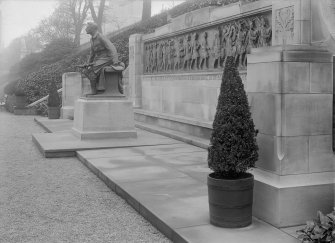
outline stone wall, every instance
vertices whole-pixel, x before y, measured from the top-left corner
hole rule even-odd
[[[144,112],[147,116],[162,117],[176,121],[176,117],[182,118],[184,124],[192,124],[195,120],[199,122],[199,126],[208,129],[213,121],[221,82],[224,60],[229,55],[234,56],[243,80],[246,80],[247,55],[252,48],[271,46],[272,40],[272,20],[271,3],[267,0],[252,2],[234,3],[227,6],[203,8],[174,18],[170,24],[160,27],[153,33],[145,35],[135,35],[130,38],[129,50],[130,60],[129,71],[132,96],[135,107],[141,109],[142,121]],[[185,132],[184,126],[177,124],[169,128]],[[206,136],[210,133],[205,132]]]

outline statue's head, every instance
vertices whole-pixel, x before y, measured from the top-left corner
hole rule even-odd
[[[88,22],[86,25],[86,29],[85,29],[87,34],[89,34],[94,35],[98,30],[98,25],[96,23],[92,22]]]

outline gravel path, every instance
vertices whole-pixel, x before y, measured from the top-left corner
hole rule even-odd
[[[61,158],[47,159],[42,156],[31,140],[31,133],[44,132],[34,122],[32,116],[15,116],[2,110],[0,114],[0,242],[48,242],[95,242],[171,242],[141,216],[122,199],[113,192],[91,172],[75,158]]]

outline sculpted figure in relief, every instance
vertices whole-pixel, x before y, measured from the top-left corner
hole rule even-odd
[[[157,43],[153,43],[152,49],[153,57],[153,61],[152,72],[158,71],[157,70],[157,61],[158,63],[157,56]]]
[[[206,68],[208,68],[209,50],[210,49],[208,43],[207,39],[208,35],[209,34],[205,31],[202,36],[203,36],[202,38],[200,50],[200,57],[199,66],[201,69]]]
[[[156,41],[145,45],[145,72],[148,73],[183,70],[208,69],[206,68],[216,69],[222,66],[227,56],[233,56],[237,66],[244,68],[247,64],[247,54],[254,48],[271,45],[272,35],[272,30],[267,16],[260,15],[239,20],[229,22],[220,26],[212,27],[201,33],[197,32],[193,32],[175,37]]]
[[[193,39],[191,44],[192,48],[192,56],[191,65],[191,69],[198,69],[199,67],[199,54],[200,44],[198,38],[199,37],[198,33],[194,33],[193,35]]]
[[[242,21],[241,20],[238,24],[238,28],[236,40],[236,46],[235,61],[236,65],[244,66],[243,65],[243,61],[245,55],[246,57],[246,52],[247,46],[245,45],[249,44],[246,42],[247,32],[246,28],[245,27],[245,23]]]
[[[268,23],[268,20],[262,16],[260,18],[260,31],[259,46],[269,46],[271,45],[272,31],[272,30]]]
[[[174,61],[174,70],[179,70],[181,59],[181,52],[182,38],[178,39],[180,40],[176,39],[175,43],[175,47],[174,50],[175,48]]]
[[[220,60],[221,58],[220,65],[222,67],[227,55],[227,51],[226,49],[229,36],[229,27],[228,25],[224,25],[222,29],[221,38],[221,55]]]
[[[145,71],[146,73],[150,72],[150,58],[149,45],[148,45],[146,46],[145,47]]]
[[[184,48],[185,54],[183,64],[183,68],[189,70],[190,68],[192,56],[192,51],[191,40],[191,36],[190,34],[186,36],[184,43]]]
[[[218,68],[221,62],[221,46],[219,32],[217,29],[214,33],[214,38],[212,48],[212,54],[213,62],[212,60],[213,66],[211,67],[215,68]]]
[[[172,70],[172,62],[174,54],[173,46],[174,46],[173,40],[169,40],[168,42],[167,53],[166,52],[167,58],[167,62],[166,69],[167,71]]]

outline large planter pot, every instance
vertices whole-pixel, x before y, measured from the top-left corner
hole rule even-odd
[[[210,220],[211,224],[221,227],[232,228],[246,227],[252,223],[252,215],[253,193],[254,178],[252,174],[246,173],[244,177],[239,179],[216,179],[212,177],[213,173],[208,175],[207,181],[208,187],[209,206],[210,216]]]
[[[15,108],[19,108],[20,109],[25,108],[26,104],[26,97],[24,96],[19,96],[15,95]]]
[[[60,117],[60,107],[48,107],[48,118],[51,119],[59,119]]]

